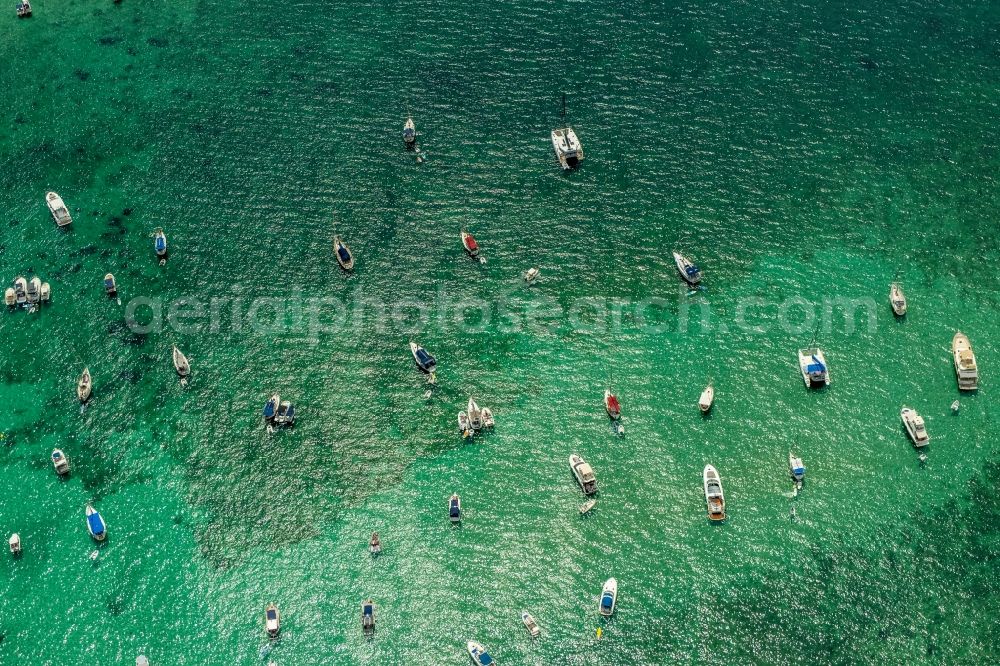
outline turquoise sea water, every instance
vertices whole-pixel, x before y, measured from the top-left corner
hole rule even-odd
[[[995,372],[998,354],[1000,7],[991,2],[783,3],[430,2],[356,3],[38,2],[31,20],[0,19],[0,166],[0,266],[4,281],[34,273],[52,284],[52,303],[37,313],[1,312],[0,533],[22,535],[23,557],[0,557],[0,664],[131,664],[140,652],[160,664],[463,664],[467,639],[479,640],[504,664],[983,664],[1000,653]],[[574,174],[560,173],[549,144],[563,92],[588,157]],[[958,396],[947,348],[956,328],[971,336],[984,378],[978,394]],[[794,358],[817,327],[834,383],[825,391],[805,391]],[[495,431],[463,443],[454,418],[471,394],[497,414]],[[575,451],[594,466],[602,491],[591,517],[576,514],[583,500],[565,461]],[[723,526],[707,522],[700,473],[708,462],[721,471],[730,516]],[[258,412],[275,389],[298,404],[299,423],[268,436]],[[924,414],[933,440],[921,467],[898,422],[903,403]],[[669,252],[681,248],[706,267],[706,290],[690,296],[680,289]],[[433,397],[408,355],[408,340],[421,340],[442,364]],[[111,533],[94,564],[82,514],[89,501],[103,512]],[[161,326],[139,333],[124,318],[137,299],[158,299]],[[43,204],[50,188],[64,196],[76,219],[68,233],[56,229]],[[610,382],[623,401],[625,437],[613,436],[600,400]],[[597,617],[600,586],[612,574],[621,588],[614,619]],[[785,464],[793,447],[809,467],[804,492],[793,498]],[[263,637],[262,609],[273,600],[283,612],[283,637],[272,645]],[[338,271],[329,241],[341,233],[358,255],[353,275]],[[911,302],[905,321],[892,318],[887,284],[899,276]],[[403,149],[399,134],[408,110],[416,120],[424,163]],[[174,342],[192,358],[192,382],[183,389],[169,362]],[[169,326],[169,309],[212,305],[220,315]],[[379,606],[375,638],[362,638],[358,604],[370,596]],[[94,398],[81,413],[73,389],[84,365],[94,375]],[[488,261],[480,266],[461,254],[460,228],[474,231]],[[455,321],[461,300],[489,304],[489,322]],[[72,458],[70,478],[56,479],[47,456],[58,445]],[[169,235],[172,256],[158,267],[150,234],[159,226]],[[316,333],[297,319],[315,297],[327,299]],[[446,521],[446,500],[459,491],[466,517],[457,529]],[[716,408],[704,419],[695,403],[708,380],[716,387]],[[109,270],[118,277],[122,306],[104,297],[100,279]],[[544,633],[532,641],[518,621],[523,608],[533,613]],[[529,291],[519,279],[528,266],[541,266],[543,279]],[[385,550],[372,561],[366,543],[375,529]]]

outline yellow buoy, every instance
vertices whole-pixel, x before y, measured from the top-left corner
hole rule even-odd
[[[601,639],[603,633],[601,628],[599,626],[596,630],[596,633],[597,639]]]

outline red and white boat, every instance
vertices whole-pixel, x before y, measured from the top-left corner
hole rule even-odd
[[[606,389],[604,396],[604,401],[607,413],[611,419],[618,419],[621,414],[621,409],[620,404],[616,396],[611,393],[610,389]]]
[[[471,234],[464,230],[461,230],[461,237],[464,249],[471,257],[477,257],[479,253],[479,246],[475,239]]]

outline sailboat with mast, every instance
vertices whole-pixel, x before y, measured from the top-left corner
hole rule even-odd
[[[580,142],[572,127],[566,124],[566,97],[563,93],[562,103],[563,101],[562,111],[563,127],[552,130],[551,135],[552,144],[563,170],[569,170],[575,168],[584,158],[584,153]]]

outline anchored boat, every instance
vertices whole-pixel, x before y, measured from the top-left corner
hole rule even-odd
[[[714,388],[710,383],[703,391],[699,400],[699,408],[702,413],[707,413],[712,407],[714,400]]]
[[[415,125],[412,117],[409,117],[404,124],[403,133],[403,139],[408,149],[414,147],[416,134],[415,129]]]
[[[89,368],[85,368],[78,381],[77,392],[78,398],[81,403],[86,403],[90,398],[92,390],[92,380],[89,372]]]
[[[463,230],[461,232],[461,238],[464,250],[473,258],[478,257],[480,249],[476,240],[471,233]]]
[[[106,525],[102,516],[93,506],[88,504],[85,511],[88,531],[92,538],[98,541],[104,541],[106,537]]]
[[[619,401],[616,396],[612,393],[610,389],[606,389],[604,395],[604,401],[606,410],[610,418],[615,420],[621,417],[621,407]]]
[[[901,410],[901,418],[905,428],[915,448],[921,448],[925,446],[929,443],[929,435],[926,429],[924,419],[914,410],[904,406]]]
[[[377,532],[373,532],[370,541],[369,546],[371,554],[376,555],[380,553],[382,549],[380,540],[379,536]]]
[[[533,283],[540,275],[540,269],[536,267],[531,267],[524,275],[524,281],[529,284]]]
[[[521,614],[521,618],[524,625],[531,637],[537,637],[540,633],[540,628],[539,626],[531,614],[524,610]]]
[[[276,638],[280,632],[280,613],[277,607],[273,602],[266,607],[265,614],[265,630],[267,635],[271,638]]]
[[[41,298],[41,280],[36,276],[31,278],[28,282],[26,290],[26,298],[28,304],[35,304],[39,302]]]
[[[55,470],[60,476],[68,474],[70,470],[69,462],[63,451],[57,448],[52,451],[51,456],[51,460]]]
[[[905,296],[899,283],[893,282],[890,289],[890,303],[895,315],[902,316],[906,314],[907,310],[907,302]]]
[[[180,351],[176,345],[173,345],[172,350],[172,358],[175,369],[178,375],[183,378],[187,377],[190,373],[190,365],[186,356]]]
[[[263,409],[262,415],[265,421],[271,421],[275,418],[280,402],[280,395],[275,392],[268,400]]]
[[[702,276],[701,269],[696,264],[686,257],[677,252],[673,252],[673,256],[677,268],[682,278],[691,285],[695,285],[701,282]]]
[[[350,249],[340,236],[336,235],[333,242],[335,252],[335,256],[340,266],[347,271],[352,270],[354,266],[354,258]]]
[[[113,274],[109,273],[104,276],[104,287],[108,296],[114,298],[117,294],[117,287],[116,280]]]
[[[20,0],[16,6],[16,13],[18,18],[27,18],[32,16],[32,8],[30,4],[29,0]]]
[[[282,401],[279,405],[273,421],[277,425],[291,425],[294,423],[295,415],[295,409],[293,404],[289,401]]]
[[[952,342],[952,348],[954,363],[959,389],[965,391],[978,390],[978,370],[976,360],[969,339],[960,332],[956,332]]]
[[[433,373],[436,368],[436,361],[435,357],[429,354],[426,349],[411,340],[410,345],[411,353],[418,367],[423,371],[427,373]]]
[[[449,499],[448,505],[449,509],[449,518],[452,523],[457,523],[461,521],[461,502],[458,494],[453,494]]]
[[[13,288],[15,292],[16,305],[27,305],[27,281],[23,276],[19,276],[15,279]]]
[[[363,632],[367,634],[373,632],[375,628],[375,612],[373,600],[369,599],[362,603],[361,608],[361,620]]]
[[[22,550],[21,541],[18,533],[13,533],[9,539],[9,547],[11,554],[16,556],[20,554]]]
[[[5,291],[4,301],[6,306],[11,307],[15,307],[17,304],[17,295],[13,287],[8,287]]]
[[[167,253],[167,240],[165,234],[162,229],[157,229],[154,235],[154,249],[157,256],[164,257]]]
[[[720,478],[715,468],[711,465],[707,465],[704,469],[703,478],[704,491],[707,504],[709,518],[713,521],[723,521],[726,517],[724,496]]]
[[[607,580],[603,587],[599,606],[600,614],[606,617],[611,616],[614,611],[616,603],[618,590],[617,580],[613,577]]]
[[[71,216],[61,197],[57,193],[49,191],[46,195],[46,203],[53,218],[59,227],[68,226],[72,221]]]
[[[563,95],[562,115],[564,127],[552,130],[551,139],[555,153],[564,171],[577,167],[584,158],[582,145],[572,127],[565,124],[566,108],[566,102],[565,95]]]
[[[826,363],[825,356],[820,348],[816,347],[813,347],[799,350],[798,354],[800,369],[803,379],[807,387],[811,388],[819,386],[829,385],[830,381],[828,367]]]
[[[797,483],[801,484],[804,479],[805,469],[802,459],[795,456],[790,450],[789,455],[789,471],[791,476]]]
[[[596,505],[596,500],[591,499],[586,502],[580,506],[579,511],[580,515],[584,515],[590,512]]]
[[[470,640],[467,644],[467,650],[472,661],[479,666],[491,666],[496,663],[481,644],[475,641]]]
[[[597,490],[597,486],[596,477],[590,465],[583,460],[578,454],[572,454],[569,458],[569,464],[573,473],[585,495],[593,495]]]

